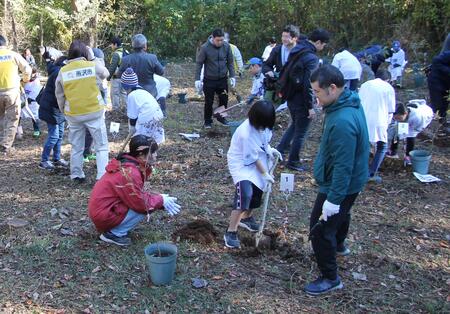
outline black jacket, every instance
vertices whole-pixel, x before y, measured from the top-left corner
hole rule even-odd
[[[434,57],[432,61],[431,70],[428,76],[428,85],[431,87],[429,88],[444,92],[450,89],[450,51],[446,51]]]
[[[282,66],[281,51],[282,45],[277,45],[277,46],[273,48],[268,58],[263,64],[262,69],[262,73],[264,74],[271,71],[280,72],[281,72],[283,65]]]
[[[282,90],[283,98],[287,100],[292,106],[308,110],[313,108],[313,104],[314,96],[310,81],[311,74],[318,66],[319,60],[316,54],[316,49],[313,44],[306,40],[301,40],[290,52],[287,63],[284,66],[283,70],[280,75],[280,83],[284,86]]]
[[[50,124],[59,124],[65,120],[64,114],[60,112],[55,94],[55,82],[58,75],[60,68],[64,65],[61,63],[54,64],[49,62],[47,65],[48,79],[45,87],[38,101],[39,105],[39,118],[44,121]]]
[[[223,44],[220,48],[212,44],[212,36],[210,36],[206,42],[202,45],[196,57],[196,65],[195,80],[200,80],[201,70],[204,65],[204,78],[208,80],[218,80],[227,78],[228,74],[231,78],[235,77],[234,64],[234,60],[231,48],[229,44],[225,42]]]

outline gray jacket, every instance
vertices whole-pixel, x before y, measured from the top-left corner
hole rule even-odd
[[[144,51],[135,51],[129,55],[125,56],[122,60],[117,76],[121,77],[122,73],[129,67],[133,68],[134,72],[137,74],[138,78],[139,85],[142,87],[156,98],[157,94],[156,84],[154,80],[153,75],[155,74],[163,76],[164,72],[164,68],[157,59],[156,55],[147,53]]]
[[[234,65],[234,61],[232,52],[231,48],[229,44],[225,42],[221,47],[217,47],[212,44],[212,36],[210,36],[207,41],[201,47],[196,59],[196,67],[195,80],[200,80],[201,70],[204,64],[204,79],[217,80],[227,78],[228,73],[230,77],[235,77]]]

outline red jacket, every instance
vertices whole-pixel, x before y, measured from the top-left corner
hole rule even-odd
[[[124,155],[124,158],[120,161],[116,159],[111,160],[106,168],[106,172],[99,181],[95,184],[88,204],[89,216],[99,231],[102,232],[108,231],[120,224],[125,217],[129,209],[144,214],[163,208],[163,196],[158,194],[153,194],[143,191],[145,177],[139,168],[146,167],[138,160],[128,155]],[[147,178],[151,173],[151,169],[147,169]]]

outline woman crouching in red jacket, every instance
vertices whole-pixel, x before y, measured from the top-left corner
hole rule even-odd
[[[89,216],[97,228],[101,232],[100,239],[106,242],[122,246],[131,245],[131,239],[127,236],[129,231],[153,211],[165,208],[168,213],[172,216],[180,212],[181,207],[176,202],[176,198],[163,194],[155,194],[143,191],[144,183],[152,171],[152,164],[156,159],[158,144],[151,138],[144,135],[137,135],[132,137],[129,146],[129,153],[120,154],[107,165],[106,172],[94,186],[89,202]]]

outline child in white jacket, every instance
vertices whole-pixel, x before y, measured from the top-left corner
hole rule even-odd
[[[275,111],[273,106],[269,101],[261,100],[255,103],[251,108],[248,114],[248,118],[239,126],[232,137],[230,147],[227,154],[228,167],[235,186],[234,208],[231,213],[229,225],[227,230],[224,236],[225,246],[229,248],[240,248],[240,242],[237,236],[237,227],[240,226],[252,232],[257,232],[259,227],[252,215],[252,209],[260,207],[262,196],[269,182],[274,183],[274,177],[268,173],[274,157],[278,156],[281,160],[281,154],[269,145],[272,135],[272,129],[275,123]]]

